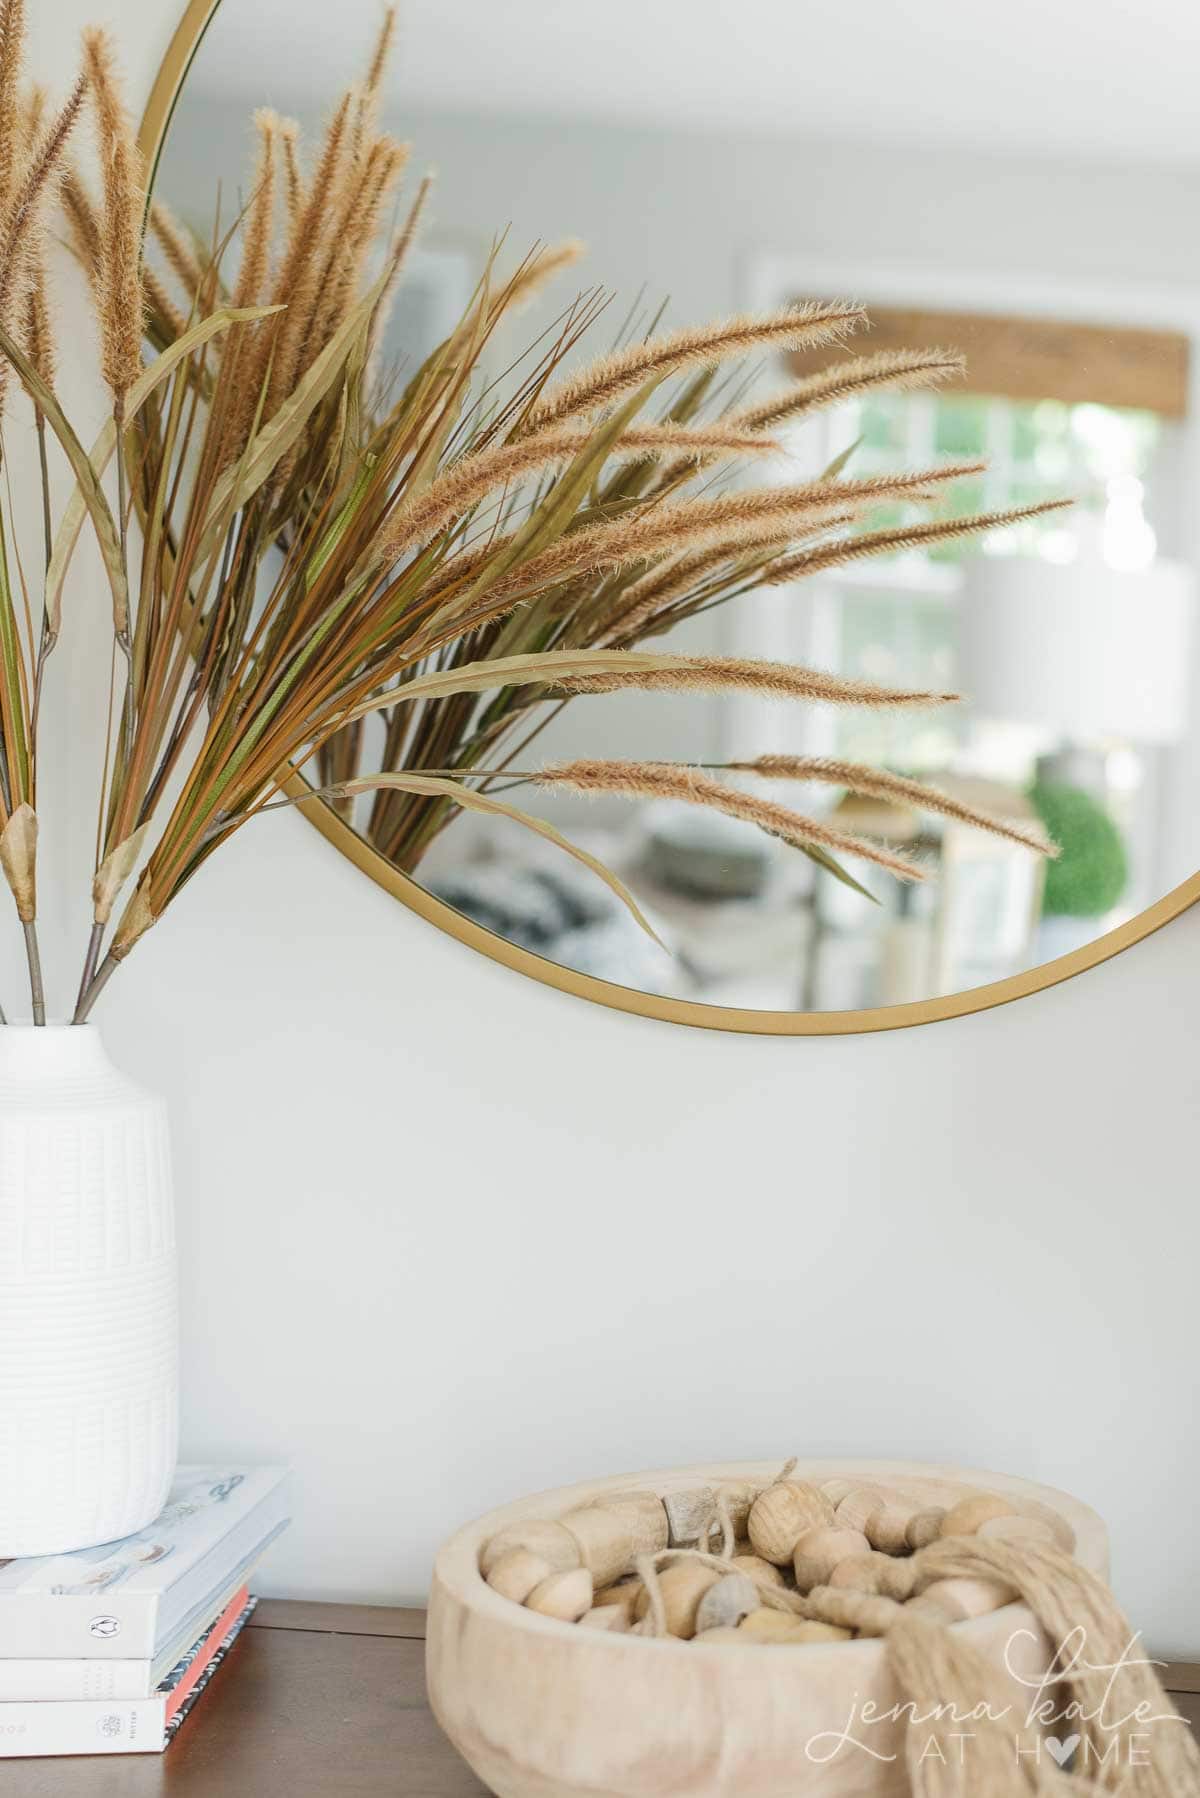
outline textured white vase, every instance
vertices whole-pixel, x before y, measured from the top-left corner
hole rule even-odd
[[[95,1026],[0,1027],[0,1559],[67,1551],[120,1538],[146,1525],[162,1510],[175,1465],[178,1433],[177,1268],[165,1105],[112,1066]]]

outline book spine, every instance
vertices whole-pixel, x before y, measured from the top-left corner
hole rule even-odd
[[[161,1752],[165,1746],[166,1702],[161,1696],[132,1702],[106,1701],[85,1702],[0,1704],[0,1758],[57,1756],[85,1754]]]
[[[158,1592],[124,1593],[99,1591],[93,1595],[13,1593],[0,1597],[0,1658],[40,1659],[47,1658],[108,1660],[153,1659],[156,1651],[155,1635],[158,1617],[159,1596]]]
[[[68,1659],[20,1659],[0,1660],[0,1703],[51,1701],[114,1701],[135,1700],[151,1696],[153,1664],[150,1660],[98,1660],[78,1658]]]

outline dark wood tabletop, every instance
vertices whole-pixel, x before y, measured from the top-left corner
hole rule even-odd
[[[330,1798],[479,1798],[485,1791],[439,1730],[426,1703],[423,1667],[424,1612],[394,1608],[265,1600],[166,1753],[0,1761],[0,1798]],[[1174,1665],[1165,1681],[1194,1727],[1200,1728],[1200,1666]]]

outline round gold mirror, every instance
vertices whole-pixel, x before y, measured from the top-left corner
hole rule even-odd
[[[422,701],[349,722],[292,783],[306,817],[366,874],[434,924],[518,970],[590,999],[675,1022],[787,1035],[895,1028],[1002,1004],[1085,970],[1138,940],[1200,898],[1200,734],[1195,591],[1200,277],[1181,262],[1172,182],[1200,152],[1174,67],[1154,68],[1136,95],[1105,65],[1119,50],[1076,30],[1032,71],[994,19],[946,29],[939,63],[881,0],[857,21],[853,80],[829,78],[845,54],[788,5],[748,0],[733,36],[719,0],[564,17],[545,0],[407,0],[390,60],[381,57],[379,0],[193,0],[180,25],[143,123],[156,207],[148,250],[182,314],[190,267],[252,235],[256,144],[269,146],[276,242],[286,242],[288,192],[314,207],[330,146],[379,178],[354,280],[387,284],[388,255],[403,242],[403,274],[377,342],[365,415],[337,424],[357,454],[421,410],[432,383],[462,380],[451,417],[405,447],[398,559],[434,570],[412,589],[432,620],[450,590],[469,624],[485,578],[494,603],[467,635],[422,638]],[[594,658],[564,681],[448,691],[437,679],[552,652]],[[344,190],[312,215],[329,248],[316,289],[331,295],[360,219]],[[407,207],[428,165],[439,174],[417,236]],[[285,298],[286,249],[275,250],[273,299]]]

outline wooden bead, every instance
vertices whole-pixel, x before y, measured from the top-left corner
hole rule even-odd
[[[662,1500],[668,1523],[669,1547],[691,1546],[696,1543],[702,1530],[715,1512],[715,1493],[709,1485],[668,1493]]]
[[[501,1556],[487,1576],[487,1582],[499,1595],[523,1605],[534,1587],[549,1577],[554,1570],[543,1558],[525,1549],[514,1549]]]
[[[982,1540],[994,1540],[1020,1545],[1047,1547],[1059,1547],[1053,1528],[1049,1524],[1038,1519],[1017,1515],[1003,1517],[993,1517],[984,1521],[975,1533]]]
[[[577,1621],[592,1608],[593,1586],[591,1574],[583,1567],[556,1573],[536,1585],[525,1601],[526,1608],[540,1615],[572,1623]]]
[[[505,1527],[489,1540],[481,1554],[481,1570],[485,1579],[502,1556],[513,1550],[524,1549],[539,1556],[556,1572],[574,1569],[580,1566],[580,1552],[578,1544],[568,1531],[558,1522],[538,1519],[528,1519]]]
[[[836,1504],[836,1522],[838,1527],[856,1530],[862,1533],[869,1518],[886,1503],[886,1497],[880,1488],[859,1486],[853,1488]]]
[[[795,1627],[790,1640],[801,1643],[817,1643],[850,1640],[853,1633],[850,1629],[815,1620],[800,1620]]]
[[[941,1527],[947,1513],[946,1508],[939,1506],[920,1511],[910,1518],[906,1530],[906,1539],[908,1547],[917,1552],[939,1538],[941,1534]]]
[[[633,1558],[632,1529],[617,1511],[593,1505],[567,1513],[559,1521],[578,1544],[580,1561],[591,1573],[596,1586],[606,1586],[631,1569]]]
[[[903,1614],[903,1606],[890,1598],[826,1586],[814,1588],[807,1599],[817,1619],[868,1636],[883,1635]]]
[[[752,1580],[782,1588],[786,1582],[779,1568],[756,1554],[734,1554],[729,1564],[731,1570],[745,1574]]]
[[[827,1583],[838,1564],[850,1557],[866,1555],[870,1552],[870,1544],[862,1533],[833,1526],[809,1529],[799,1539],[794,1549],[793,1564],[797,1589],[804,1593],[814,1586]]]
[[[1013,1507],[1005,1500],[993,1494],[982,1493],[959,1501],[949,1510],[943,1520],[940,1533],[942,1539],[954,1536],[966,1536],[975,1534],[983,1523],[1000,1517],[1012,1517],[1014,1513]]]
[[[738,1627],[738,1633],[743,1641],[764,1643],[785,1641],[791,1639],[798,1624],[804,1620],[788,1613],[763,1607],[750,1612]]]
[[[909,1523],[916,1512],[910,1507],[904,1508],[887,1505],[873,1512],[866,1522],[863,1532],[872,1548],[891,1555],[908,1553],[907,1531]]]
[[[659,1576],[659,1586],[665,1610],[667,1633],[682,1639],[690,1639],[695,1632],[697,1610],[704,1595],[722,1576],[712,1569],[694,1562],[681,1561],[667,1567]],[[649,1591],[643,1591],[635,1607],[635,1614],[640,1620],[651,1615]]]
[[[609,1605],[601,1607],[594,1606],[579,1619],[579,1627],[607,1631],[611,1633],[627,1633],[630,1627],[630,1618],[622,1607]]]
[[[736,1627],[747,1614],[759,1607],[759,1598],[755,1586],[745,1574],[735,1572],[719,1578],[702,1596],[696,1612],[695,1621],[695,1633],[717,1627]]]
[[[597,1501],[597,1505],[604,1510],[613,1512],[627,1524],[631,1532],[633,1556],[658,1553],[669,1545],[669,1530],[666,1512],[662,1499],[655,1492],[634,1490],[610,1494]]]
[[[859,1483],[851,1479],[843,1478],[834,1478],[819,1482],[819,1488],[835,1508],[839,1505],[842,1500],[858,1487]]]
[[[1015,1596],[1014,1591],[1000,1582],[983,1579],[962,1577],[937,1580],[924,1587],[922,1598],[930,1600],[949,1614],[955,1622],[989,1614],[1012,1601]]]
[[[798,1538],[810,1528],[833,1523],[833,1508],[828,1499],[818,1488],[806,1482],[786,1480],[775,1483],[759,1495],[749,1513],[748,1533],[756,1553],[779,1566],[790,1564]]]
[[[631,1579],[603,1588],[595,1594],[594,1606],[598,1608],[615,1608],[624,1612],[629,1620],[633,1619],[638,1601],[645,1589],[640,1579]]]

